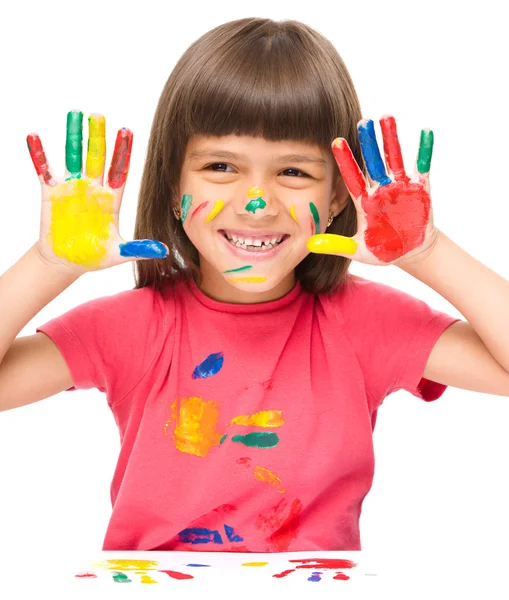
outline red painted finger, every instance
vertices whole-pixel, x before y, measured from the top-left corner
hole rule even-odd
[[[346,140],[342,138],[336,138],[332,145],[332,151],[337,162],[346,185],[352,196],[357,199],[366,192],[366,181],[356,161]]]
[[[38,135],[34,133],[27,136],[27,143],[28,149],[38,176],[42,176],[43,180],[46,185],[54,186],[58,183],[53,176],[47,160],[45,154],[41,141]]]
[[[410,181],[405,172],[399,139],[398,138],[396,124],[395,120],[393,116],[388,115],[381,118],[380,122],[382,133],[386,163],[393,175],[395,181]]]
[[[124,128],[118,131],[114,150],[111,164],[108,175],[108,184],[110,188],[117,189],[124,185],[128,173],[132,148],[133,134],[129,129]]]

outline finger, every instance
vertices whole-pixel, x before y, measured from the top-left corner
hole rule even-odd
[[[356,161],[346,140],[342,138],[336,138],[332,145],[332,151],[337,162],[344,181],[352,197],[356,200],[366,192],[367,182]]]
[[[388,115],[381,118],[380,123],[382,132],[386,162],[396,181],[410,181],[405,172],[399,139],[398,138],[396,124],[394,117],[390,115]]]
[[[373,121],[370,119],[363,119],[358,126],[359,139],[364,160],[369,174],[372,180],[377,182],[382,186],[390,184],[391,180],[387,175],[384,164],[381,157],[375,134]]]
[[[117,189],[123,186],[126,181],[129,168],[132,146],[133,134],[128,128],[124,128],[118,131],[112,159],[108,175],[108,184],[110,188]]]
[[[105,126],[105,117],[99,114],[95,113],[88,118],[89,128],[89,133],[87,149],[86,166],[86,175],[97,184],[103,186],[106,149]]]
[[[420,144],[417,162],[417,169],[420,174],[428,174],[430,169],[430,165],[432,156],[434,141],[434,135],[432,130],[428,129],[423,129],[421,132]]]
[[[37,174],[45,184],[53,187],[57,185],[57,182],[47,161],[41,141],[38,135],[34,133],[27,135],[27,143],[29,152]]]
[[[70,111],[67,115],[66,142],[66,179],[73,178],[81,178],[82,166],[82,131],[83,113],[80,111]]]
[[[149,259],[156,258],[164,258],[168,256],[169,250],[167,246],[159,241],[145,239],[147,240],[135,240],[119,244],[120,255],[125,257]]]
[[[320,234],[309,237],[306,244],[310,252],[321,254],[330,254],[347,255],[350,257],[356,253],[358,245],[356,241],[352,238],[334,234]]]

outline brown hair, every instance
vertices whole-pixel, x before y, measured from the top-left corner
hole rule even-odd
[[[199,280],[198,253],[188,238],[180,221],[175,218],[172,207],[181,205],[177,193],[187,142],[193,134],[220,136],[230,134],[260,136],[270,141],[295,140],[316,143],[330,153],[332,140],[340,136],[347,140],[359,165],[363,165],[356,125],[361,118],[359,101],[348,71],[333,45],[319,33],[301,22],[290,20],[277,22],[262,18],[246,18],[225,23],[204,34],[186,50],[171,73],[162,92],[153,121],[141,186],[134,233],[136,239],[156,239],[168,244],[170,252],[168,258],[134,261],[136,288],[150,286],[159,287],[166,282],[189,277]],[[310,253],[296,268],[296,277],[306,291],[316,294],[330,292],[344,281],[351,259]],[[357,230],[356,212],[351,199],[326,231],[351,237]]]

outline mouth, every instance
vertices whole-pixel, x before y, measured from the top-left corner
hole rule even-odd
[[[254,253],[267,253],[281,246],[291,235],[281,232],[258,232],[256,233],[222,229],[218,231],[228,243],[230,245],[241,250]]]

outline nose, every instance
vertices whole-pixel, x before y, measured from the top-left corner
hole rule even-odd
[[[260,220],[267,217],[273,217],[278,215],[280,209],[279,204],[271,191],[265,186],[262,188],[257,185],[255,185],[248,189],[246,194],[237,204],[239,214],[248,216],[254,220]]]

